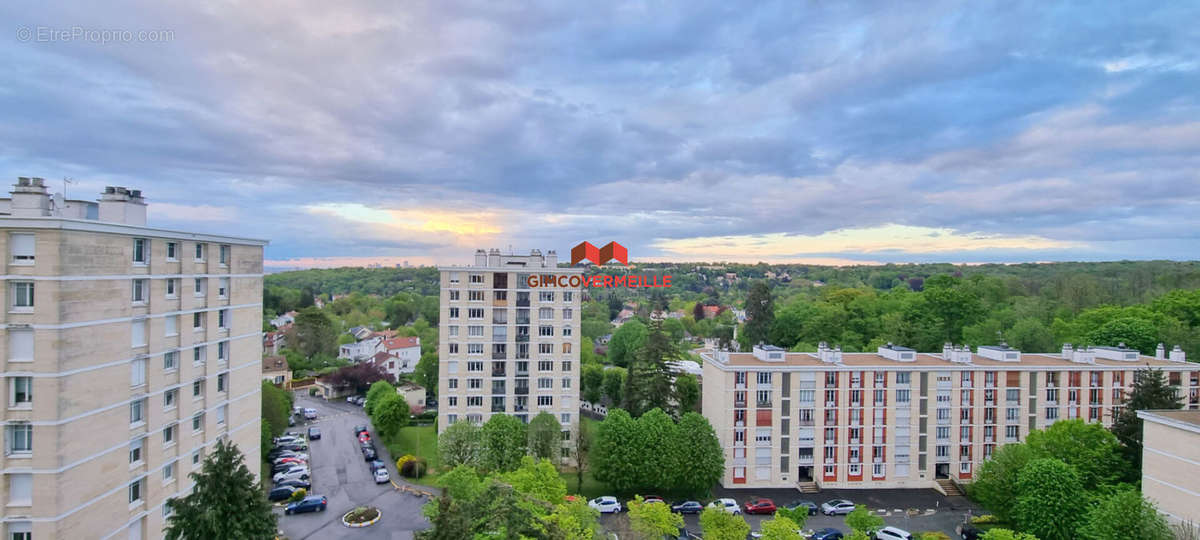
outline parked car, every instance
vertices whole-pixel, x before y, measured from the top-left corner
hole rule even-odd
[[[325,511],[327,504],[327,500],[325,496],[319,495],[315,495],[306,497],[300,501],[286,505],[285,514],[291,514],[308,512]]]
[[[295,462],[302,463],[307,461],[305,454],[293,454],[289,455],[279,456],[274,459],[273,463],[276,464],[291,462]]]
[[[295,479],[291,479],[293,480],[288,480],[275,484],[275,488],[284,487],[302,488],[310,491],[311,487],[311,482],[307,480]]]
[[[307,463],[300,463],[291,462],[287,463],[283,463],[277,464],[272,466],[272,474],[276,474],[289,471],[295,467],[300,466],[307,467]]]
[[[873,537],[877,540],[913,540],[914,536],[905,530],[890,526],[886,526],[875,532]]]
[[[357,402],[355,401],[357,396],[349,396],[346,398],[346,402],[350,404],[354,404]]]
[[[289,499],[296,490],[301,488],[288,485],[277,485],[268,493],[268,500],[274,502],[283,501]]]
[[[968,523],[964,523],[956,526],[956,531],[962,540],[978,540],[983,537],[984,532],[972,524]]]
[[[665,503],[665,500],[661,496],[653,495],[647,495],[643,497],[643,503]]]
[[[844,536],[840,530],[833,528],[824,528],[815,532],[810,538],[810,540],[842,540]]]
[[[369,433],[364,431],[358,435],[358,440],[362,443],[368,442],[372,440]]]
[[[772,514],[776,512],[776,505],[771,499],[761,498],[756,499],[752,499],[745,504],[745,514]]]
[[[287,444],[294,443],[302,439],[298,437],[289,435],[283,435],[285,436],[276,437],[273,441],[276,446]]]
[[[285,480],[294,479],[310,480],[310,470],[306,467],[298,467],[275,473],[272,478],[273,482],[279,483]]]
[[[356,436],[363,432],[364,432],[368,431],[367,427],[363,425],[358,425],[354,427],[354,433]]]
[[[618,500],[612,496],[601,496],[588,502],[588,506],[602,513],[616,513],[621,510],[621,506]]]
[[[313,408],[304,408],[304,417],[307,419],[313,419],[317,418],[318,414],[317,410]]]
[[[795,510],[798,508],[803,507],[807,508],[807,512],[809,516],[815,515],[818,511],[818,507],[813,501],[794,501],[784,506],[790,510]]]
[[[377,455],[373,447],[363,447],[362,451],[364,457],[364,461],[371,461],[376,459]]]
[[[708,508],[718,508],[733,514],[740,514],[743,512],[737,502],[729,498],[720,498],[709,503]]]
[[[386,467],[380,467],[382,468],[375,469],[373,474],[374,478],[376,484],[386,483],[390,481],[390,475]]]
[[[672,511],[677,513],[686,514],[697,514],[702,513],[703,507],[698,501],[686,501],[679,503],[672,506]]]
[[[319,440],[321,437],[321,433],[318,427],[310,427],[308,430],[308,436],[309,440]]]
[[[288,419],[288,427],[294,427],[296,424],[295,417],[293,416],[289,416]]]
[[[386,469],[386,465],[383,461],[379,460],[373,460],[368,463],[370,469],[373,474],[376,470],[381,468]]]
[[[837,515],[843,515],[848,514],[855,509],[855,504],[850,501],[842,499],[835,499],[821,504],[821,510],[823,514],[828,516]]]
[[[358,396],[355,401],[355,405],[356,404],[360,406],[364,406],[366,401],[366,400],[365,396]]]

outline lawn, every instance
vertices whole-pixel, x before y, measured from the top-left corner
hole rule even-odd
[[[437,477],[438,462],[437,447],[437,431],[435,426],[411,426],[402,428],[398,434],[384,438],[384,444],[388,449],[393,459],[398,459],[408,453],[425,459],[428,466],[429,474],[414,482],[425,485],[433,485]]]

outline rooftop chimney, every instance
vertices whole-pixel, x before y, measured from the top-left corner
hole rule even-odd
[[[11,206],[10,215],[14,217],[37,217],[50,215],[50,197],[47,193],[43,178],[19,177],[17,183],[13,185],[11,193]]]
[[[1072,359],[1074,351],[1072,345],[1069,343],[1064,343],[1062,347],[1061,358],[1068,360]]]
[[[146,205],[140,190],[129,190],[124,187],[116,186],[107,186],[99,202],[99,221],[139,226],[146,226]]]
[[[531,266],[538,267],[542,267],[544,261],[540,250],[536,249],[532,249],[530,252]]]
[[[1155,359],[1159,361],[1166,360],[1166,353],[1164,344],[1160,342],[1157,346],[1155,355]]]
[[[1179,345],[1175,345],[1170,353],[1169,360],[1172,362],[1185,362],[1186,358],[1185,352],[1181,348]]]
[[[496,248],[493,248],[488,251],[487,266],[492,267],[500,267],[500,250]]]
[[[475,253],[475,266],[479,266],[481,267],[487,265],[487,258],[488,256],[486,251],[482,249],[478,249]]]
[[[547,250],[545,257],[545,266],[549,268],[557,267],[558,261],[557,255],[555,250]]]

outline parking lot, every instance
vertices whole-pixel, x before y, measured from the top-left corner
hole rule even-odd
[[[315,420],[300,422],[288,430],[306,433],[309,426],[320,427],[321,439],[309,442],[312,494],[327,496],[328,504],[327,511],[283,516],[283,508],[277,508],[279,527],[290,540],[351,538],[356,539],[385,540],[412,539],[414,532],[428,527],[428,523],[420,514],[425,499],[397,491],[391,483],[375,484],[368,466],[361,453],[359,443],[352,432],[355,425],[370,425],[361,408],[341,401],[330,402],[298,395],[294,406],[316,408],[319,414]],[[370,505],[381,509],[382,519],[375,525],[363,528],[347,528],[339,521],[345,512],[359,505]],[[393,481],[400,482],[394,461],[380,442],[376,444],[380,459],[386,463]],[[372,428],[372,439],[377,435]]]
[[[719,488],[713,496],[733,498],[742,506],[748,500],[761,497],[770,498],[779,506],[797,500],[812,501],[818,505],[834,499],[846,499],[858,504],[866,504],[872,511],[885,510],[879,514],[887,525],[898,527],[913,533],[928,531],[941,531],[956,539],[955,528],[969,511],[978,516],[979,508],[964,497],[946,497],[933,490],[893,489],[863,490],[828,489],[815,494],[803,493],[793,489],[733,490]],[[819,513],[808,518],[805,529],[816,530],[831,526],[848,534],[844,516],[825,516]],[[609,530],[628,530],[626,515],[603,515],[600,522]],[[753,533],[760,530],[762,521],[772,519],[771,515],[744,515]],[[698,515],[684,515],[686,528],[692,531],[700,532]],[[909,509],[917,510],[916,515],[910,515]]]

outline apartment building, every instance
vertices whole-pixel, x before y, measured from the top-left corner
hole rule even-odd
[[[1167,373],[1170,383],[1178,387],[1187,408],[1200,408],[1200,364],[1188,363],[1179,347],[1168,353],[1162,345],[1154,358],[1123,347],[1064,347],[1060,353],[1027,354],[1006,346],[958,347],[947,344],[940,353],[925,353],[889,344],[872,353],[850,353],[821,344],[816,352],[788,352],[773,346],[755,346],[751,352],[706,351],[704,357],[703,410],[725,447],[727,469],[721,484],[727,487],[933,488],[951,492],[957,483],[970,482],[979,466],[999,445],[1023,440],[1031,430],[1044,428],[1060,419],[1078,418],[1110,425],[1139,370],[1151,366]]]
[[[1141,489],[1144,496],[1154,502],[1171,523],[1200,523],[1200,411],[1193,408],[1189,410],[1166,410],[1138,411],[1137,416],[1143,420],[1143,452]]]
[[[3,476],[3,526],[5,540],[161,538],[168,507],[165,499],[186,494],[191,486],[188,478],[220,437],[234,441],[253,465],[259,453],[260,427],[262,262],[265,241],[147,228],[146,203],[139,191],[109,187],[98,202],[50,197],[42,179],[19,178],[8,199],[0,200],[0,251],[5,254],[4,290],[6,308],[0,314],[4,385],[4,454],[0,459]]]
[[[543,410],[554,415],[563,426],[563,457],[578,425],[579,365],[581,290],[577,287],[559,287],[556,280],[534,279],[536,286],[530,286],[530,276],[582,275],[582,268],[560,268],[554,250],[543,255],[536,249],[525,255],[477,250],[473,266],[440,266],[439,425],[441,429],[460,419],[482,424],[497,412],[512,415],[526,422]]]

